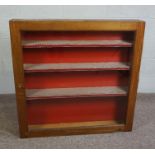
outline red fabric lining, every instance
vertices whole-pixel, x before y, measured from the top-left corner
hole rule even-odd
[[[94,98],[90,97],[90,98],[59,99],[39,100],[35,100],[27,101],[28,124],[37,124],[60,123],[74,122],[95,121],[120,120],[125,120],[127,97],[107,97],[103,98],[99,97]],[[91,48],[76,48],[72,47],[70,48],[64,47],[66,48],[38,49],[23,49],[23,55],[24,63],[66,63],[72,62],[76,63],[81,62],[128,62],[130,57],[129,48],[99,48],[95,47]],[[127,85],[128,79],[127,72],[123,71],[121,75],[116,71],[107,71],[105,72],[87,72],[53,73],[35,73],[25,74],[25,87],[30,89],[37,88],[69,87],[92,86],[114,86]],[[76,32],[22,32],[22,40],[133,40],[133,32],[86,32],[78,31]]]
[[[75,122],[94,121],[99,121],[116,120],[116,121],[125,119],[126,109],[126,98],[124,97],[118,98],[120,97],[112,97],[110,98],[87,98],[67,99],[60,99],[46,100],[40,101],[42,100],[30,101],[26,101],[28,102],[27,106],[28,114],[28,123],[31,124],[38,124],[59,123]]]
[[[92,32],[86,31],[54,31],[55,32],[49,31],[36,32],[32,31],[34,32],[23,32],[22,35],[22,39],[25,40],[118,40],[122,39],[127,40],[132,39],[133,33],[131,32],[110,32],[96,31]]]
[[[48,49],[44,48],[42,49],[22,49],[24,50],[23,55],[24,63],[69,63],[88,62],[128,62],[129,60],[129,49],[127,48],[56,48]]]
[[[66,87],[83,87],[104,86],[123,86],[127,85],[128,81],[128,76],[127,72],[123,71],[124,74],[122,74],[118,71],[109,71],[97,72],[93,71],[95,72],[75,72],[49,73],[43,73],[45,74],[39,73],[30,73],[25,75],[25,87],[29,89],[49,88]]]

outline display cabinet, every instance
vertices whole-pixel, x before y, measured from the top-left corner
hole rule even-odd
[[[57,135],[85,134],[110,132],[119,131],[130,131],[132,128],[135,104],[137,91],[138,79],[143,41],[144,29],[145,22],[141,21],[92,20],[10,20],[10,26],[13,63],[15,83],[20,135],[22,137],[29,137]]]

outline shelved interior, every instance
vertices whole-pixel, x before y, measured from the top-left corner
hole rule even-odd
[[[94,32],[86,31],[40,31],[42,32],[34,31],[25,31],[21,33],[23,52],[23,64],[25,75],[25,83],[27,103],[28,124],[32,127],[34,125],[38,126],[43,125],[53,124],[53,127],[64,126],[59,123],[67,123],[68,125],[75,126],[82,122],[89,125],[91,124],[90,122],[95,121],[101,125],[105,122],[110,121],[115,124],[124,123],[125,121],[127,103],[128,87],[129,83],[131,62],[134,32],[114,32],[92,31]]]
[[[25,87],[28,89],[39,89],[44,88],[42,89],[49,88],[60,88],[79,87],[86,87],[113,86],[127,86],[128,84],[128,80],[129,72],[127,71],[119,71],[115,70],[117,71],[80,71],[60,72],[55,72],[35,73],[25,73]]]
[[[67,47],[63,48],[57,47],[59,48],[45,48],[27,49],[23,49],[24,51],[23,56],[24,54],[24,68],[26,72],[37,72],[54,71],[85,70],[129,70],[130,66],[130,48],[116,48],[108,47],[110,48],[92,47],[94,48],[86,47],[77,47],[79,48],[71,47]]]
[[[63,123],[81,122],[98,121],[107,121],[111,120],[123,123],[126,112],[126,97],[90,97],[82,98],[78,97],[80,98],[73,98],[75,99],[70,98],[62,99],[64,98],[55,99],[35,100],[33,100],[27,101],[28,107],[27,105],[28,117],[28,121],[30,125],[50,124]]]
[[[23,32],[22,37],[23,37],[22,44],[24,48],[33,48],[40,47],[38,48],[50,47],[66,47],[64,46],[71,47],[87,47],[91,46],[90,47],[96,46],[107,47],[111,46],[116,47],[122,46],[123,47],[131,47],[132,45],[132,36],[130,33],[132,32],[108,32],[98,31],[94,32],[90,31],[53,31],[55,32],[49,31],[45,31],[47,32]]]

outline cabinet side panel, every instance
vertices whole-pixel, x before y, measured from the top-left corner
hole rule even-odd
[[[132,130],[133,121],[134,115],[135,102],[136,102],[137,91],[139,76],[139,72],[140,68],[141,58],[143,43],[144,32],[145,24],[144,22],[139,22],[137,25],[137,30],[135,36],[135,42],[133,52],[132,62],[131,71],[130,83],[129,90],[128,101],[128,105],[126,121],[126,131],[128,131]]]
[[[19,128],[20,132],[20,136],[23,137],[27,137],[28,133],[28,127],[26,117],[27,119],[26,112],[25,94],[24,83],[24,73],[23,69],[22,52],[21,44],[20,33],[20,29],[18,28],[18,24],[15,23],[17,22],[10,22],[10,33],[11,37],[12,51],[12,57],[13,63],[14,77],[16,93],[17,108],[18,114]]]

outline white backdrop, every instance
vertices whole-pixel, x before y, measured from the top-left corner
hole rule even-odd
[[[0,94],[14,93],[14,84],[12,66],[11,52],[10,41],[9,26],[8,21],[13,18],[34,19],[141,19],[146,21],[146,25],[143,51],[141,68],[139,85],[138,92],[155,92],[155,6],[0,6]]]

